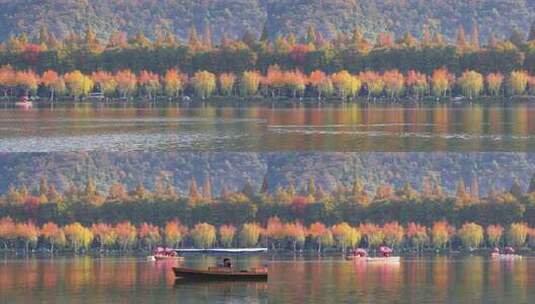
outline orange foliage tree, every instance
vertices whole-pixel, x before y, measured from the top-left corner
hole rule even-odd
[[[102,93],[107,96],[110,96],[114,94],[117,88],[117,82],[115,78],[111,73],[104,71],[97,71],[92,73],[91,78],[93,81],[98,87],[101,92]]]
[[[136,227],[129,222],[127,221],[123,221],[125,222],[118,223],[114,228],[115,231],[117,235],[117,240],[122,250],[125,250],[129,248],[135,243],[137,236],[137,231]]]
[[[66,239],[65,235],[63,231],[59,226],[54,223],[50,222],[48,222],[43,225],[41,229],[41,234],[50,244],[50,251],[54,253],[54,245],[63,246],[66,244]]]
[[[26,222],[28,223],[17,223],[15,226],[15,230],[16,236],[24,242],[25,246],[25,251],[28,252],[30,247],[30,245],[35,245],[40,235],[40,229],[32,223],[30,222]]]
[[[181,224],[178,220],[174,220],[166,223],[164,231],[165,239],[166,244],[169,246],[173,246],[177,247],[182,241],[184,237],[187,233],[187,228]]]
[[[142,242],[147,246],[149,251],[152,251],[153,246],[159,243],[161,239],[159,229],[157,226],[147,223],[142,223],[138,230],[138,235]]]
[[[487,240],[489,244],[493,247],[498,247],[502,238],[504,229],[501,225],[491,225],[486,228]]]
[[[93,235],[90,229],[83,227],[80,223],[76,222],[65,226],[63,229],[65,233],[67,240],[74,250],[75,253],[78,253],[80,248],[87,249],[93,240]]]
[[[233,73],[222,73],[219,77],[219,84],[222,95],[226,96],[230,96],[233,94],[236,77]]]
[[[183,89],[187,80],[187,76],[181,73],[175,69],[170,69],[166,71],[163,79],[164,83],[164,87],[166,95],[172,97],[178,97]]]
[[[268,219],[267,224],[266,231],[266,235],[269,239],[270,242],[271,240],[272,248],[276,250],[276,244],[280,245],[280,240],[281,242],[284,238],[284,232],[283,225],[279,219],[278,217],[272,217]]]
[[[434,223],[432,227],[431,232],[432,243],[435,248],[440,249],[446,247],[450,240],[451,236],[455,233],[455,229],[451,226],[445,221],[439,221]]]
[[[94,236],[97,240],[100,245],[101,252],[105,247],[110,248],[116,244],[117,240],[117,234],[115,230],[111,225],[103,223],[94,223],[90,229]]]
[[[301,248],[303,246],[307,235],[306,229],[301,223],[297,222],[295,223],[288,223],[284,225],[284,233],[291,243],[293,248],[293,251],[296,252],[298,244]]]
[[[387,245],[393,248],[399,246],[402,242],[405,234],[404,233],[404,228],[397,222],[389,222],[391,223],[386,223],[382,228],[385,238],[384,240]]]
[[[316,223],[311,224],[309,228],[309,233],[311,237],[315,240],[318,246],[318,254],[321,253],[322,247],[322,241],[328,231],[328,229],[323,223],[319,222],[314,222]]]
[[[412,246],[418,250],[420,250],[429,242],[429,238],[427,233],[427,229],[425,227],[415,223],[412,222],[408,224],[406,231],[407,238],[408,238]]]
[[[138,77],[138,83],[145,92],[146,93],[148,98],[151,99],[157,94],[160,89],[160,82],[159,75],[149,71],[144,70],[142,71],[141,71]]]
[[[219,227],[219,231],[220,241],[223,247],[231,247],[236,233],[236,228],[232,225],[223,225]]]
[[[137,79],[136,75],[131,72],[130,70],[126,69],[127,70],[122,70],[117,72],[114,77],[117,84],[117,89],[118,87],[119,92],[123,98],[127,97],[135,91],[137,86]]]

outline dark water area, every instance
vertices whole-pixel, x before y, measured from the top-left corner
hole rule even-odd
[[[529,103],[507,104],[476,104],[408,104],[372,104],[368,105],[356,104],[313,106],[274,107],[258,105],[229,107],[223,106],[180,107],[176,105],[165,107],[113,107],[84,104],[66,107],[24,109],[0,108],[0,152],[114,151],[289,151],[300,150],[323,151],[383,151],[387,152],[404,151],[529,151],[535,149],[535,105]]]
[[[345,261],[339,257],[303,258],[239,257],[236,261],[237,266],[243,268],[267,264],[269,268],[269,280],[265,282],[193,282],[175,281],[171,269],[174,263],[148,262],[141,257],[107,257],[103,258],[87,257],[30,258],[24,259],[3,258],[0,263],[0,302],[5,303],[506,303],[535,303],[535,258],[525,257],[521,260],[501,261],[479,256],[462,256],[458,257],[406,257],[398,264],[387,264]],[[216,257],[188,257],[183,265],[204,268],[216,262]]]

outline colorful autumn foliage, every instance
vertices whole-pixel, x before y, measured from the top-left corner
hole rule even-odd
[[[511,72],[506,78],[508,90],[502,90],[504,76],[499,73],[482,74],[468,69],[457,78],[445,68],[435,69],[430,77],[418,71],[410,70],[405,74],[397,70],[387,70],[383,74],[373,71],[365,71],[355,75],[344,69],[329,75],[318,69],[307,75],[300,70],[282,70],[276,65],[270,66],[264,75],[255,70],[243,72],[239,78],[232,73],[214,74],[208,71],[197,71],[188,82],[188,75],[180,73],[175,69],[168,69],[163,76],[147,70],[142,70],[137,74],[127,69],[121,70],[114,74],[99,69],[88,76],[77,70],[61,75],[52,70],[45,71],[41,77],[31,70],[23,71],[14,70],[10,65],[0,67],[0,85],[6,97],[14,95],[18,91],[22,91],[26,94],[36,94],[41,86],[48,90],[50,101],[67,93],[76,98],[85,96],[92,92],[100,92],[109,98],[117,97],[126,98],[133,96],[150,99],[162,97],[175,98],[185,91],[189,94],[192,90],[198,98],[205,99],[217,93],[223,96],[232,96],[236,87],[242,97],[254,96],[260,93],[265,97],[287,96],[293,98],[311,97],[326,98],[334,96],[341,99],[367,97],[395,99],[404,96],[411,96],[419,99],[432,96],[443,97],[449,93],[453,95],[461,94],[468,98],[474,98],[485,92],[494,96],[507,92],[512,95],[529,94],[535,93],[535,77],[522,70]]]

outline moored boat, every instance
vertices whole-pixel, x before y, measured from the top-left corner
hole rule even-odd
[[[170,248],[157,247],[153,254],[153,255],[147,257],[147,260],[152,261],[165,261],[169,260],[174,261],[183,261],[184,257],[180,256],[176,251]]]
[[[345,256],[346,260],[361,261],[367,260],[366,259],[367,256],[368,258],[368,254],[366,250],[361,248],[356,248],[358,249],[352,250],[350,251],[348,255]]]
[[[15,103],[15,107],[28,109],[33,107],[33,103],[29,100],[29,98],[25,96],[26,97],[22,97],[16,102]]]
[[[506,260],[511,260],[522,259],[522,255],[515,254],[515,252],[514,248],[508,246],[504,248],[504,253],[500,252],[499,248],[494,248],[494,249],[491,254],[491,258],[495,259]]]
[[[253,268],[246,270],[237,270],[232,268],[226,267],[210,267],[206,270],[178,267],[173,267],[173,271],[176,278],[191,279],[214,280],[268,280],[268,271],[266,267]]]
[[[375,257],[366,257],[366,261],[369,262],[393,263],[399,263],[400,261],[400,257],[398,256],[392,256],[390,255],[394,252],[393,251],[392,249],[386,246],[381,246],[379,249],[381,256]]]

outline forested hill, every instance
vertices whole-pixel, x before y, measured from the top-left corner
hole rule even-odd
[[[367,191],[374,192],[379,185],[390,184],[397,188],[408,182],[419,191],[425,176],[439,181],[445,191],[453,195],[461,178],[469,187],[476,176],[481,194],[486,194],[493,186],[497,189],[509,189],[514,179],[518,178],[520,184],[526,191],[531,176],[535,171],[535,154],[517,153],[327,153],[305,152],[267,153],[238,153],[234,152],[204,153],[189,152],[155,153],[132,152],[128,153],[64,153],[34,154],[22,153],[0,154],[0,194],[6,192],[10,184],[19,187],[24,184],[31,189],[37,189],[41,176],[60,190],[65,190],[72,184],[83,188],[88,178],[92,178],[100,190],[106,191],[111,184],[119,182],[130,188],[143,184],[147,189],[154,189],[156,180],[164,178],[185,194],[193,178],[201,186],[209,179],[214,194],[219,194],[224,185],[229,190],[241,190],[248,180],[258,191],[266,177],[269,192],[275,192],[279,186],[286,187],[291,183],[298,189],[303,188],[312,176],[324,190],[331,191],[340,183],[349,187],[357,177],[365,184]]]
[[[241,36],[247,30],[260,35],[265,24],[271,39],[280,34],[292,33],[302,35],[310,24],[327,37],[333,37],[338,30],[349,31],[356,26],[360,26],[371,38],[378,32],[390,31],[398,35],[408,30],[419,37],[424,24],[433,32],[442,32],[449,38],[454,38],[459,26],[464,26],[469,31],[474,23],[478,24],[482,39],[486,39],[492,31],[499,36],[508,36],[512,29],[517,27],[525,33],[535,18],[535,0],[479,0],[475,1],[457,0],[259,0],[164,0],[160,1],[150,0],[0,0],[0,39],[4,40],[12,34],[28,33],[33,37],[37,36],[41,27],[45,26],[58,37],[65,37],[71,30],[81,34],[88,25],[94,28],[100,38],[106,39],[115,29],[132,34],[141,29],[150,37],[160,30],[168,30],[183,38],[187,37],[189,28],[193,26],[199,31],[204,31],[209,24],[214,39],[220,39],[224,32],[229,37]]]

